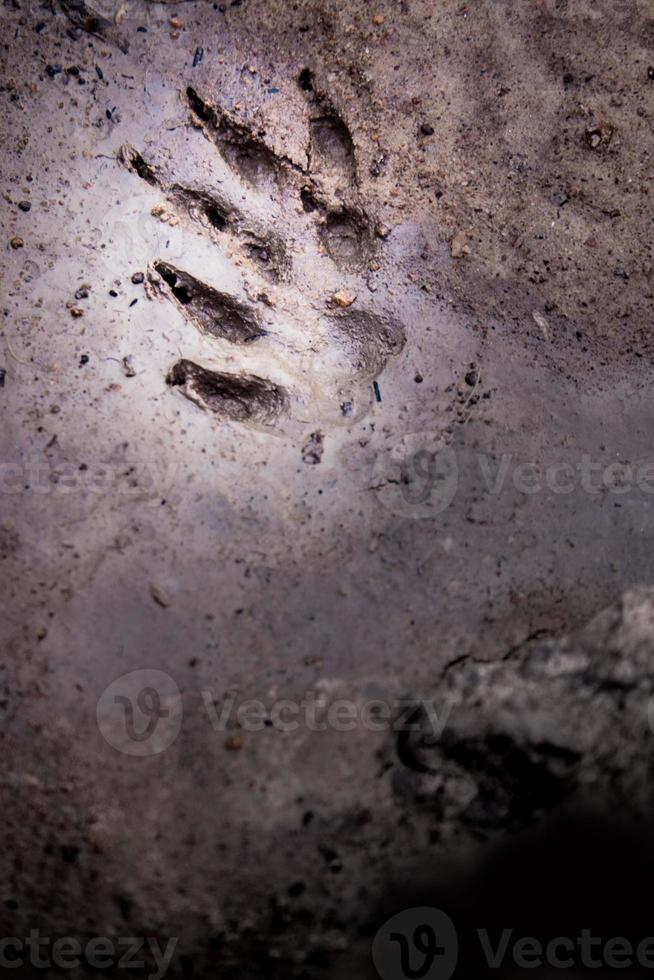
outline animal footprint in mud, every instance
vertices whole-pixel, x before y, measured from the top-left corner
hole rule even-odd
[[[166,382],[206,411],[228,420],[266,425],[309,421],[336,424],[366,414],[372,399],[372,383],[392,355],[402,350],[405,330],[391,313],[363,308],[364,276],[379,247],[373,222],[360,200],[354,143],[346,124],[327,100],[308,89],[305,156],[297,161],[274,150],[261,132],[247,126],[190,87],[183,94],[192,125],[176,129],[168,147],[160,146],[151,155],[124,144],[118,156],[123,165],[161,194],[161,202],[152,209],[153,217],[167,224],[178,245],[165,256],[157,255],[148,267],[148,295],[163,297],[190,328],[187,354],[170,367]]]

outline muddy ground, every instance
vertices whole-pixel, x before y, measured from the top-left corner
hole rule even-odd
[[[369,944],[384,919],[415,903],[474,909],[479,924],[498,905],[485,890],[514,867],[531,868],[539,845],[515,835],[532,826],[561,842],[561,862],[515,879],[514,889],[548,896],[591,833],[619,855],[631,840],[646,852],[649,836],[615,821],[649,813],[654,458],[651,445],[652,149],[654,15],[647,0],[259,2],[155,2],[5,0],[0,6],[3,267],[0,348],[3,657],[0,665],[3,766],[2,932],[3,936],[148,937],[176,941],[169,977],[374,977]],[[641,920],[610,902],[625,887],[615,867],[604,877],[589,855],[566,922],[606,893],[608,934]],[[486,848],[514,839],[520,843],[498,872]],[[480,975],[480,963],[461,961],[456,976]]]

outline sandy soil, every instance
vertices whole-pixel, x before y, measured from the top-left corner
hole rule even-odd
[[[370,933],[400,904],[414,870],[518,826],[580,794],[611,795],[640,809],[647,777],[645,742],[629,757],[629,731],[646,726],[651,595],[637,591],[598,620],[592,618],[628,590],[651,582],[654,472],[651,444],[652,156],[654,20],[647,0],[544,0],[464,2],[143,2],[48,3],[7,0],[1,5],[3,172],[0,462],[3,637],[0,708],[4,754],[3,935],[21,935],[37,922],[50,935],[153,935],[180,938],[169,976],[368,977]],[[401,698],[446,706],[452,683],[456,711],[443,730],[469,747],[464,754],[438,748],[437,781],[414,743],[391,724],[316,731],[305,718],[288,731],[271,719],[280,702],[381,702],[395,719]],[[529,755],[526,782],[545,771],[548,790],[524,801],[522,781],[504,783],[490,730]],[[215,715],[229,701],[261,700],[267,716],[260,732]],[[168,712],[154,741],[129,737],[128,714],[143,733],[154,705]],[[605,653],[617,628],[619,671],[599,694],[595,676],[616,666]],[[588,659],[572,669],[561,652],[572,649]],[[629,677],[628,721],[617,691]],[[632,786],[615,775],[627,763],[635,773]],[[529,672],[542,655],[547,677]]]

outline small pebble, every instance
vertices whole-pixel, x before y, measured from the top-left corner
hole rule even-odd
[[[434,127],[427,123],[423,123],[420,127],[420,131],[422,135],[426,136],[430,136],[434,134]]]
[[[418,372],[415,373],[414,379],[415,383],[422,383],[423,381],[423,376]]]
[[[22,238],[15,236],[10,241],[10,245],[13,250],[16,250],[20,248],[24,247],[24,242]]]
[[[141,272],[135,272],[130,279],[133,284],[142,284],[144,281],[144,274]]]
[[[85,312],[81,308],[73,306],[70,310],[71,316],[75,318],[79,318],[83,316]]]
[[[383,14],[377,14],[373,16],[372,21],[375,26],[379,26],[383,25],[385,19]]]
[[[79,365],[80,367],[84,366],[89,363],[90,358],[88,354],[83,354],[80,358]]]
[[[26,213],[30,211],[31,207],[31,202],[27,201],[22,201],[18,203],[18,208],[22,211]]]
[[[0,368],[0,388],[4,388],[5,384],[6,374],[6,369],[2,368]]]
[[[470,248],[467,242],[466,235],[462,232],[458,232],[453,237],[450,244],[452,258],[458,259],[463,258],[470,253]]]
[[[150,594],[156,604],[163,608],[167,608],[171,605],[171,600],[164,590],[152,583],[150,585]]]
[[[346,308],[350,306],[355,302],[356,296],[350,294],[343,290],[340,290],[332,295],[332,302],[342,308]]]

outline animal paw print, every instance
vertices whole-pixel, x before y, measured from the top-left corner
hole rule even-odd
[[[372,382],[404,344],[404,329],[393,315],[364,308],[364,278],[380,246],[373,221],[360,202],[354,145],[349,131],[335,108],[305,84],[309,108],[304,159],[299,162],[274,151],[263,133],[247,125],[190,86],[183,95],[191,126],[183,126],[176,147],[150,155],[127,144],[118,153],[122,165],[161,193],[163,201],[152,213],[184,236],[185,244],[176,250],[174,258],[158,255],[148,268],[146,284],[151,298],[159,297],[170,303],[190,329],[189,340],[198,350],[197,358],[189,352],[170,367],[166,382],[205,411],[227,420],[266,426],[302,423],[344,424],[364,415],[372,402]]]

